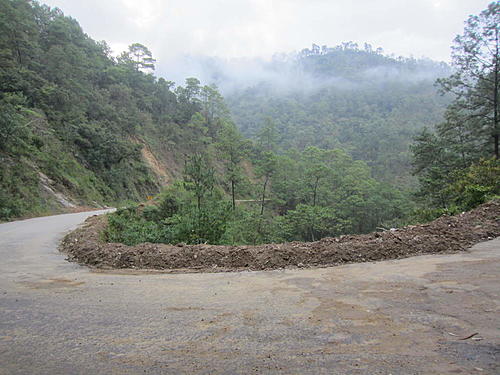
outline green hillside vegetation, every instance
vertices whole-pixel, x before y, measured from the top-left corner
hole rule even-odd
[[[156,60],[146,46],[136,43],[115,59],[106,43],[89,39],[74,19],[64,16],[61,11],[26,0],[0,0],[0,220],[59,211],[72,205],[127,206],[108,216],[108,226],[103,235],[104,240],[132,244],[143,242],[234,244],[251,244],[288,241],[314,241],[323,237],[374,231],[473,207],[498,193],[499,180],[498,147],[498,37],[493,61],[471,75],[471,67],[479,66],[473,59],[448,78],[449,67],[429,61],[388,57],[366,44],[362,50],[350,43],[334,48],[312,46],[291,60],[271,62],[272,69],[302,76],[293,85],[264,82],[228,93],[229,106],[214,85],[202,85],[197,78],[188,78],[183,87],[153,75]],[[491,6],[483,17],[489,28],[485,36],[471,32],[479,44],[498,33],[498,6]],[[439,96],[433,81],[440,77],[440,87],[447,96]],[[460,56],[470,57],[470,39],[465,48]],[[494,50],[496,45],[479,46],[477,51]],[[468,59],[456,57],[456,67]]]
[[[436,80],[442,91],[451,95],[439,100],[429,80],[412,80],[404,77],[426,73],[427,66],[414,60],[387,58],[365,46],[365,52],[349,44],[333,49],[315,47],[312,51],[304,51],[299,61],[316,75],[327,79],[329,75],[343,73],[350,81],[339,88],[333,83],[314,91],[286,91],[264,84],[245,90],[231,97],[231,106],[241,129],[255,139],[249,155],[255,167],[259,207],[230,209],[230,205],[215,204],[221,197],[212,198],[213,181],[210,174],[200,174],[198,179],[193,179],[192,171],[208,169],[187,167],[188,177],[177,187],[183,194],[170,192],[151,208],[122,210],[111,216],[105,237],[109,240],[135,244],[142,241],[229,244],[241,244],[298,240],[306,241],[346,233],[361,233],[406,222],[428,221],[442,214],[451,214],[472,208],[500,194],[499,131],[500,4],[492,3],[483,13],[469,18],[463,35],[456,38],[453,50],[453,75]],[[376,77],[361,85],[363,69],[373,62],[397,67],[396,79],[393,72],[382,79]],[[404,193],[410,172],[415,173],[419,181],[417,194],[418,210],[410,196]],[[174,197],[186,197],[190,189],[199,192],[196,206],[192,195],[185,202]],[[424,127],[436,124],[435,134]],[[140,231],[149,225],[155,225],[156,230]],[[449,103],[442,121],[443,103]],[[162,234],[153,239],[145,233]],[[391,187],[398,180],[400,186]]]
[[[397,190],[370,177],[370,169],[363,161],[355,161],[341,149],[327,150],[311,147],[301,152],[292,152],[281,156],[269,151],[259,143],[248,151],[255,165],[255,181],[250,192],[257,199],[238,202],[233,209],[231,199],[223,192],[224,181],[217,181],[213,167],[200,155],[193,155],[186,164],[184,179],[166,189],[152,205],[122,209],[109,216],[109,225],[104,238],[112,242],[122,242],[131,245],[143,242],[234,244],[254,244],[290,241],[308,241],[348,233],[363,233],[371,231],[382,225],[389,226],[401,223],[412,207],[407,198]],[[236,192],[242,186],[240,178],[236,178]],[[227,171],[225,181],[230,183],[231,174]],[[233,171],[239,167],[236,163]]]
[[[158,192],[162,184],[181,172],[185,156],[202,148],[208,149],[217,137],[219,127],[224,127],[228,117],[220,95],[214,87],[201,87],[197,79],[189,79],[184,87],[174,87],[173,83],[153,76],[154,62],[150,51],[144,46],[135,43],[117,59],[113,58],[105,42],[95,42],[82,31],[76,20],[64,16],[60,10],[26,0],[0,0],[0,220],[25,215],[33,215],[60,210],[62,206],[53,192],[61,193],[75,204],[98,206],[127,200],[138,201]],[[147,155],[153,155],[153,160],[147,160]]]
[[[60,10],[41,6],[36,2],[20,0],[1,0],[1,90],[0,155],[2,162],[0,172],[0,210],[2,219],[57,211],[61,203],[52,193],[60,193],[77,204],[95,205],[116,203],[125,200],[140,201],[158,192],[166,183],[177,186],[174,179],[185,176],[175,200],[182,209],[180,223],[195,235],[169,235],[169,241],[254,242],[289,239],[308,239],[345,232],[371,230],[382,221],[401,218],[401,210],[381,212],[385,203],[400,207],[398,192],[379,190],[380,183],[372,179],[369,167],[364,163],[354,160],[342,150],[311,149],[278,153],[273,133],[278,131],[267,121],[260,141],[254,144],[244,140],[234,126],[221,96],[214,86],[201,86],[197,79],[189,78],[184,87],[151,75],[155,61],[146,46],[135,44],[117,58],[113,58],[105,42],[95,42],[82,31],[76,20],[64,16]],[[211,186],[203,192],[189,167],[195,160],[206,164],[200,171],[214,170]],[[212,220],[218,215],[222,216],[224,229],[211,236],[202,233],[202,220],[212,229]],[[318,210],[323,218],[312,228],[303,228],[304,224]],[[259,199],[262,195],[264,204],[249,203],[236,206],[236,198]],[[323,172],[316,177],[315,167]]]
[[[412,146],[414,170],[419,180],[418,200],[426,207],[427,218],[432,218],[443,213],[452,213],[472,208],[500,194],[500,163],[499,159],[500,109],[500,3],[492,2],[484,11],[467,19],[463,34],[456,37],[452,47],[453,74],[437,81],[442,92],[453,94],[454,99],[447,109],[444,121],[437,124],[434,130],[424,129],[416,138]]]
[[[445,108],[451,98],[439,95],[434,85],[436,78],[446,76],[451,72],[446,64],[410,58],[396,58],[384,55],[380,49],[375,50],[367,43],[363,49],[352,43],[346,43],[332,48],[315,46],[311,49],[305,49],[295,56],[273,60],[266,69],[272,72],[288,72],[290,83],[286,85],[277,83],[273,80],[263,80],[250,87],[232,90],[227,96],[228,105],[239,128],[245,136],[255,138],[268,116],[275,122],[279,135],[277,142],[279,149],[286,150],[293,148],[302,150],[309,146],[315,146],[327,149],[336,148],[344,149],[356,160],[364,160],[371,168],[373,177],[402,188],[410,187],[415,182],[411,177],[411,157],[409,146],[414,136],[425,126],[431,127],[442,120]]]

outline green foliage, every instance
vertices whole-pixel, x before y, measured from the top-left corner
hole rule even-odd
[[[231,207],[228,201],[210,199],[199,211],[196,206],[189,206],[180,214],[173,217],[171,222],[173,234],[171,241],[172,243],[183,242],[193,244],[205,243],[216,244],[221,244],[221,239],[226,230],[231,213]]]
[[[163,242],[169,239],[168,233],[165,233],[165,228],[154,221],[147,220],[138,213],[136,207],[130,207],[132,208],[121,209],[112,215],[108,215],[108,228],[103,234],[106,241],[111,242],[120,242],[129,245],[134,245],[139,243],[150,242],[154,243]]]
[[[34,213],[42,208],[55,211],[54,198],[46,195],[37,176],[46,175],[51,182],[50,188],[68,195],[78,203],[92,205],[129,200],[138,201],[159,191],[160,182],[152,172],[141,154],[143,147],[147,147],[150,153],[169,157],[174,168],[181,165],[186,154],[203,152],[218,142],[219,130],[228,119],[227,109],[215,86],[202,87],[196,78],[186,80],[186,87],[173,88],[173,83],[146,73],[153,70],[155,60],[146,46],[134,42],[117,60],[113,58],[105,42],[96,42],[88,37],[74,19],[67,17],[59,10],[30,1],[20,0],[0,0],[0,157],[24,166],[35,178],[30,179],[23,198],[29,200],[30,204],[21,204],[12,179],[4,178],[2,203],[3,217]],[[0,173],[6,174],[7,163],[0,164]]]
[[[414,223],[427,223],[436,219],[442,216],[451,216],[460,213],[460,209],[455,206],[451,206],[448,208],[427,208],[427,207],[415,209],[411,215],[411,221]]]
[[[30,211],[37,213],[41,213],[43,209],[37,201],[39,196],[38,185],[38,177],[26,164],[16,162],[11,159],[0,157],[0,162],[4,167],[0,169],[0,220],[7,220],[13,217],[19,217]]]
[[[134,206],[119,210],[115,213],[108,215],[108,225],[103,237],[110,242],[120,242],[132,245],[143,242],[184,243],[193,244],[206,243],[219,244],[225,232],[232,212],[229,202],[222,200],[220,194],[207,199],[202,207],[198,208],[194,193],[184,189],[180,183],[164,191],[157,200],[157,205],[142,207]]]
[[[498,166],[498,134],[499,130],[500,50],[500,4],[493,2],[479,16],[469,16],[463,34],[456,37],[452,49],[452,56],[455,73],[447,78],[437,80],[442,90],[454,94],[455,98],[446,111],[445,121],[437,125],[434,133],[426,129],[416,137],[412,146],[414,173],[418,176],[420,184],[418,195],[424,207],[419,215],[424,218],[430,218],[441,213],[472,209],[498,193],[500,173]],[[497,160],[487,160],[493,154]]]
[[[242,139],[242,138],[233,123],[223,123],[221,128],[219,131],[219,141],[216,145],[225,166],[225,182],[229,182],[231,194],[233,211],[236,208],[235,203],[238,185],[244,180],[243,170],[241,164],[247,154],[249,147],[248,142]]]
[[[270,179],[276,171],[277,165],[277,159],[275,154],[271,151],[262,151],[259,156],[256,162],[256,175],[263,180],[261,191],[261,215],[264,215],[264,210],[266,198],[267,187]]]
[[[293,210],[288,211],[285,217],[285,223],[289,228],[288,232],[294,235],[289,239],[305,241],[314,241],[326,237],[333,237],[346,232],[352,223],[345,219],[332,207],[319,207],[300,204]]]
[[[26,112],[23,105],[26,105],[26,99],[21,93],[4,93],[0,98],[0,151],[7,151],[17,147],[22,147],[28,135],[27,126],[29,123],[24,115]]]
[[[410,175],[410,154],[408,148],[412,138],[425,126],[432,126],[441,120],[449,97],[440,97],[434,85],[435,78],[450,74],[446,65],[426,60],[405,59],[386,56],[370,47],[363,49],[352,43],[347,43],[341,46],[318,48],[303,51],[296,56],[289,56],[282,61],[275,59],[269,66],[270,72],[294,72],[288,74],[289,81],[281,85],[274,81],[261,82],[251,87],[236,88],[226,98],[236,124],[245,136],[255,139],[260,148],[280,153],[293,149],[301,151],[310,146],[328,149],[340,148],[348,152],[354,159],[365,161],[372,169],[373,177],[397,186],[411,187],[414,180]]]
[[[186,163],[184,171],[184,185],[187,190],[193,192],[197,200],[197,207],[199,211],[201,211],[202,205],[202,199],[210,195],[213,191],[215,183],[215,171],[210,164],[206,155],[199,154],[195,154],[190,156]]]
[[[466,169],[457,171],[454,177],[454,180],[447,188],[454,203],[460,207],[467,210],[471,209],[499,195],[500,195],[500,161],[497,159],[481,159],[478,163],[474,163]]]
[[[139,43],[135,43],[130,45],[128,51],[122,53],[118,59],[120,63],[132,65],[136,70],[154,70],[155,68],[154,64],[156,60],[152,58],[152,54],[150,50],[145,46]]]
[[[498,160],[500,156],[499,149],[500,123],[500,7],[500,2],[496,1],[489,4],[487,8],[478,15],[470,15],[466,22],[463,34],[456,37],[452,49],[452,59],[455,72],[450,77],[438,80],[443,92],[452,92],[455,96],[452,110],[454,121],[447,121],[451,127],[460,127],[463,139],[472,136],[478,144],[479,152],[486,156],[494,155]]]
[[[405,173],[408,134],[441,114],[432,89],[425,83],[404,80],[366,79],[366,69],[377,67],[396,69],[402,75],[425,73],[421,61],[392,59],[370,50],[360,51],[354,44],[331,50],[302,52],[295,63],[309,75],[327,83],[277,95],[273,88],[265,85],[234,94],[231,102],[239,124],[246,134],[255,138],[255,143],[244,140],[230,118],[225,102],[215,86],[202,86],[200,80],[190,77],[182,87],[147,73],[154,69],[154,58],[146,46],[134,43],[117,59],[113,58],[107,45],[89,38],[74,19],[65,16],[57,9],[24,0],[0,0],[0,172],[0,216],[6,218],[55,209],[51,190],[64,193],[78,203],[95,205],[128,200],[137,202],[159,191],[165,160],[175,177],[180,177],[180,166],[185,160],[184,179],[165,190],[151,206],[127,208],[109,216],[106,240],[135,244],[143,241],[178,243],[255,243],[313,239],[343,233],[365,233],[382,224],[402,221],[409,207],[406,195],[379,180],[393,181]],[[337,86],[330,79],[348,79],[350,84]],[[154,176],[146,161],[160,173]],[[250,202],[237,204],[237,197]],[[476,191],[470,199],[478,200]]]
[[[142,209],[138,218],[131,220],[132,227],[110,227],[112,238],[119,239],[122,232],[124,240],[130,241],[129,234],[134,233],[139,243],[142,233],[155,228],[152,224],[144,222],[153,222],[159,228],[154,241],[171,243],[252,244],[289,241],[314,241],[326,236],[334,236],[345,233],[363,233],[374,230],[379,226],[405,223],[406,215],[412,208],[408,198],[389,186],[378,182],[370,177],[370,169],[365,163],[353,160],[342,150],[326,150],[312,147],[300,152],[291,152],[285,156],[277,156],[271,151],[255,151],[256,176],[261,179],[256,185],[254,193],[259,195],[259,199],[243,201],[235,207],[226,200],[226,196],[216,186],[212,168],[203,155],[193,155],[186,164],[185,180],[177,183],[162,193],[155,201],[155,205]],[[142,231],[137,229],[138,224],[147,228]],[[264,203],[267,208],[264,212]]]

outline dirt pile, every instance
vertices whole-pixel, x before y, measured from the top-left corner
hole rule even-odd
[[[409,226],[399,229],[362,235],[346,235],[334,238],[327,238],[314,242],[295,242],[254,246],[172,245],[146,243],[134,246],[129,246],[117,243],[106,243],[100,240],[100,234],[106,224],[106,216],[94,216],[88,219],[83,226],[65,237],[61,244],[61,251],[67,254],[70,260],[96,268],[118,268],[151,269],[182,272],[216,272],[240,270],[266,270],[293,267],[329,266],[348,263],[393,259],[422,254],[455,252],[465,250],[476,243],[500,236],[500,199],[485,204],[471,211],[455,216],[444,216],[428,224]]]

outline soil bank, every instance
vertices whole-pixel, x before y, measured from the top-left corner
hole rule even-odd
[[[106,225],[106,216],[94,216],[87,219],[83,226],[69,234],[61,241],[60,250],[67,255],[69,260],[95,268],[108,269],[141,269],[160,270],[168,272],[217,272],[251,270],[265,270],[302,267],[324,267],[342,264],[402,258],[422,254],[459,252],[466,250],[476,243],[500,236],[500,199],[482,205],[471,211],[454,216],[444,216],[426,224],[409,226],[398,229],[361,235],[346,235],[334,238],[326,238],[313,242],[294,242],[253,246],[175,245],[145,243],[133,246],[117,243],[105,243],[100,238],[100,234]]]

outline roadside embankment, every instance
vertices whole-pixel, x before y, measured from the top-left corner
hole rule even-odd
[[[95,268],[112,269],[151,269],[172,272],[218,272],[248,270],[265,270],[300,267],[322,267],[349,263],[373,261],[402,258],[421,254],[444,253],[463,251],[479,242],[500,236],[500,199],[482,205],[471,211],[454,216],[444,216],[427,224],[407,226],[399,229],[360,235],[346,235],[334,238],[327,238],[314,242],[296,242],[250,246],[187,245],[182,244],[174,245],[146,243],[132,246],[116,243],[106,243],[101,240],[100,234],[106,225],[106,216],[93,216],[86,220],[82,227],[67,235],[60,244],[60,250],[67,255],[69,260]]]

